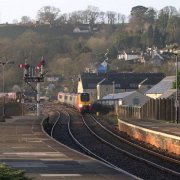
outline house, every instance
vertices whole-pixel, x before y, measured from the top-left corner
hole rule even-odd
[[[154,99],[162,97],[162,95],[166,93],[170,90],[172,89],[173,82],[175,81],[175,76],[167,76],[154,86],[145,93],[146,96],[150,96],[149,97]]]
[[[130,92],[118,93],[114,94],[110,94],[106,96],[105,95],[102,99],[98,100],[98,103],[106,105],[115,105],[115,104],[119,106],[121,105],[134,106],[142,107],[144,104],[148,102],[150,98],[136,91],[132,91]]]
[[[133,52],[127,52],[123,51],[125,52],[118,54],[117,59],[121,60],[130,61],[140,61],[141,58],[142,60],[142,54],[140,53],[136,53],[132,51]]]
[[[95,26],[90,25],[92,24],[81,24],[77,26],[76,26],[73,31],[73,33],[89,33],[98,31],[98,28]]]
[[[95,73],[83,73],[79,75],[78,80],[78,86],[77,91],[78,93],[87,92],[90,94],[93,99],[97,99],[97,84],[104,79],[104,77],[100,75],[98,75]]]
[[[153,51],[152,56],[152,64],[155,66],[161,66],[163,64],[164,60],[164,59],[157,51]]]
[[[59,76],[46,76],[46,78],[45,78],[47,82],[57,82],[61,79],[60,78]]]
[[[137,73],[128,72],[124,73],[81,73],[78,78],[78,87],[77,92],[79,93],[86,92],[90,93],[91,96],[94,100],[99,99],[108,94],[135,91],[139,90],[138,91],[142,93],[143,93],[152,87],[159,82],[165,77],[163,73]]]
[[[105,60],[98,66],[97,71],[99,73],[106,73],[108,69],[108,64]]]
[[[97,99],[100,99],[105,96],[109,94],[109,92],[114,92],[115,91],[114,88],[115,88],[111,81],[105,78],[97,84]]]
[[[73,33],[89,33],[90,31],[89,26],[78,26],[74,28]]]

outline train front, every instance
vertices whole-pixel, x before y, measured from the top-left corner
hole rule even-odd
[[[81,93],[79,94],[78,95],[78,102],[77,107],[79,111],[79,112],[83,113],[90,112],[92,109],[92,103],[89,93]]]

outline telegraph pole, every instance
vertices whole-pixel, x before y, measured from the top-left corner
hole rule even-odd
[[[2,121],[5,121],[5,115],[6,117],[5,112],[6,114],[5,109],[5,86],[4,73],[5,65],[10,64],[14,64],[14,61],[9,61],[1,62],[0,60],[0,65],[1,65],[3,69],[2,72],[3,86],[3,108]]]
[[[40,82],[37,82],[37,116],[41,115],[40,114]]]
[[[175,101],[176,114],[175,119],[176,117],[176,122],[178,125],[179,115],[179,104],[178,91],[179,87],[178,86],[178,78],[179,80],[178,75],[178,57],[176,54],[176,103]]]

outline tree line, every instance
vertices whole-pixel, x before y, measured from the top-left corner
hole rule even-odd
[[[174,43],[179,43],[180,31],[180,13],[175,7],[171,6],[167,6],[158,11],[153,8],[150,8],[142,6],[136,6],[132,8],[129,17],[117,12],[109,11],[105,12],[101,11],[98,7],[92,6],[88,6],[86,10],[81,10],[70,13],[64,13],[60,14],[60,9],[55,7],[47,6],[43,6],[37,13],[37,21],[41,24],[49,23],[50,26],[61,26],[65,25],[70,24],[75,26],[81,24],[91,24],[92,26],[96,24],[110,24],[112,29],[114,25],[121,25],[118,31],[115,42],[116,46],[121,49],[126,48],[130,48],[130,46],[137,46],[142,49],[148,46],[150,47],[154,46],[159,47],[163,47],[167,44]],[[30,17],[24,16],[21,19],[21,23],[24,24],[31,22]]]
[[[41,24],[38,26],[25,26],[31,21],[29,17],[25,16],[22,17],[20,26],[4,26],[0,27],[0,54],[8,59],[13,60],[18,64],[23,62],[27,57],[29,63],[35,66],[39,61],[42,55],[45,57],[47,69],[49,73],[58,75],[62,82],[62,87],[66,86],[71,88],[79,73],[85,71],[85,68],[90,68],[96,66],[102,62],[105,53],[108,48],[109,52],[108,54],[110,70],[127,71],[140,71],[145,70],[149,72],[153,72],[149,65],[138,68],[133,65],[126,64],[117,60],[117,55],[119,52],[124,50],[143,51],[148,47],[164,48],[166,45],[175,44],[179,47],[180,33],[180,18],[179,13],[175,7],[169,6],[165,7],[159,11],[142,6],[136,6],[132,8],[128,21],[125,16],[115,12],[102,12],[96,7],[90,6],[84,11],[77,11],[67,14],[60,14],[60,10],[57,8],[49,6],[45,6],[40,9],[37,14],[37,21]],[[22,71],[7,65],[5,78],[6,80],[6,86],[12,87],[12,85],[22,83]],[[98,25],[99,31],[95,33],[87,34],[72,34],[73,28],[80,24],[87,24]],[[175,70],[169,69],[170,65],[166,64],[163,71],[166,73],[172,74]],[[48,23],[47,26],[42,25]],[[0,83],[2,82],[0,78]]]

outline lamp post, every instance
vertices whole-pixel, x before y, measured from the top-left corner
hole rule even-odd
[[[176,54],[176,101],[175,102],[176,114],[175,119],[176,117],[176,122],[178,125],[179,113],[179,105],[178,92],[178,87],[179,89],[178,84],[178,78],[179,80],[178,75],[178,57]]]
[[[8,61],[4,62],[0,61],[0,65],[2,66],[2,71],[3,69],[2,73],[3,85],[3,110],[2,121],[5,121],[5,87],[4,74],[5,65],[10,64],[14,64],[14,62],[12,61]]]

